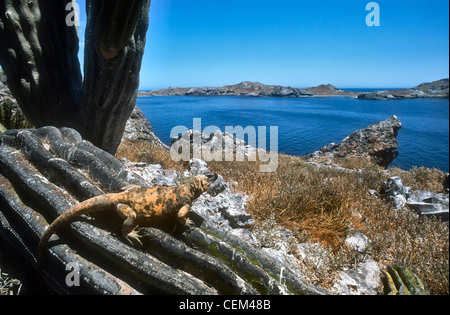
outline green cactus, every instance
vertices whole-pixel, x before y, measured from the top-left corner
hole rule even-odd
[[[395,265],[391,265],[387,267],[387,271],[383,271],[385,278],[385,293],[388,295],[429,295],[423,283],[419,277],[413,273],[407,268],[403,268],[399,266]]]
[[[18,1],[8,0],[0,0],[0,63],[8,79],[8,86],[24,113],[36,126],[51,125],[61,126],[71,122],[79,110],[82,97],[82,78],[79,61],[77,57],[79,40],[76,28],[66,26],[65,19],[67,14],[66,7],[70,0],[57,1],[39,0]]]

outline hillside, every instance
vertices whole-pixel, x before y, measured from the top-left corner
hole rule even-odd
[[[345,91],[330,84],[324,84],[314,87],[303,89],[288,86],[274,85],[267,85],[257,82],[245,81],[238,84],[230,85],[226,85],[222,87],[189,87],[185,88],[181,87],[155,90],[151,91],[139,92],[138,96],[237,96],[260,97],[310,97],[333,96],[341,96],[352,97],[360,99],[381,100],[405,99],[427,97],[449,97],[449,79],[443,79],[429,83],[423,83],[410,89],[385,90],[370,92],[359,92]]]
[[[431,82],[419,84],[419,85],[409,89],[388,90],[378,91],[367,93],[361,93],[358,97],[358,99],[383,100],[413,99],[414,98],[431,98],[435,97],[442,98],[449,98],[449,78]]]
[[[329,84],[303,89],[288,86],[274,85],[267,85],[257,82],[244,81],[238,84],[232,85],[226,85],[222,87],[199,87],[177,88],[172,88],[156,90],[148,92],[140,92],[138,96],[238,96],[261,97],[302,97],[325,96],[330,96],[345,95],[352,96],[354,93],[341,90]]]

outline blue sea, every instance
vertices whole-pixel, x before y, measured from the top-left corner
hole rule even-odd
[[[312,152],[331,142],[339,142],[356,130],[364,128],[379,121],[385,120],[396,114],[403,126],[398,135],[399,155],[391,165],[405,169],[423,166],[449,172],[449,99],[420,99],[385,101],[371,101],[340,97],[306,98],[257,98],[232,96],[228,97],[205,97],[163,96],[161,97],[138,97],[137,104],[152,125],[154,133],[166,144],[170,143],[170,133],[173,127],[182,126],[193,129],[193,118],[201,118],[202,129],[214,125],[225,131],[225,126],[254,126],[257,130],[257,126],[278,126],[278,138],[279,152],[299,156]]]

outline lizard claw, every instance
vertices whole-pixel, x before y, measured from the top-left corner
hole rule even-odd
[[[141,237],[136,230],[135,228],[134,230],[129,233],[126,237],[126,239],[131,245],[136,247],[138,248],[142,248],[144,247],[140,239]]]
[[[190,230],[194,228],[195,228],[195,224],[192,220],[188,218],[186,221],[185,226]]]

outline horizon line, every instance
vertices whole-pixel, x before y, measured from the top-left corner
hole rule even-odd
[[[142,87],[144,88],[139,87],[138,92],[144,92],[153,91],[165,89],[188,88],[201,88],[206,87],[217,88],[225,86],[229,86],[236,85],[246,82],[254,83],[258,83],[267,86],[279,86],[297,88],[302,89],[315,88],[324,85],[330,85],[339,89],[343,90],[348,89],[346,90],[353,89],[379,89],[381,90],[409,89],[425,83],[430,83],[442,80],[447,80],[450,78],[444,78],[431,81],[423,81],[413,86],[406,86],[400,87],[402,86],[391,87],[383,86],[385,87],[378,86],[374,86],[370,87],[366,86],[351,86],[339,87],[331,83],[323,83],[315,86],[301,87],[296,86],[292,85],[272,84],[265,84],[258,81],[253,81],[245,80],[238,83],[232,84],[225,84],[220,86],[210,85],[202,85],[196,86],[192,85],[188,86],[178,86],[174,87],[172,86],[166,87],[152,88]]]

